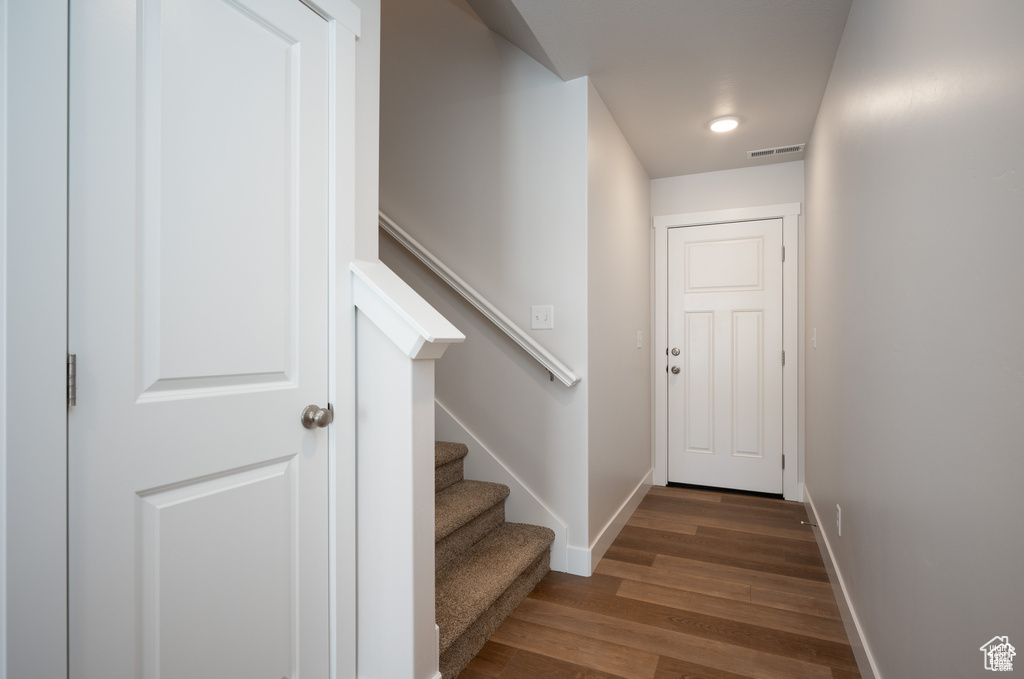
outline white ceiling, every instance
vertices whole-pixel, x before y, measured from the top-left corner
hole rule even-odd
[[[652,179],[801,159],[802,153],[748,161],[746,151],[804,143],[810,135],[852,0],[451,0],[460,6],[470,6],[484,23],[567,81],[588,74]],[[742,123],[736,131],[724,134],[711,133],[706,124],[715,117],[736,115]]]

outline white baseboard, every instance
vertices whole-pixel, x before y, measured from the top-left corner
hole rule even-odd
[[[603,528],[597,537],[588,548],[568,547],[568,573],[576,575],[590,576],[603,556],[645,496],[652,484],[654,470],[650,470],[638,484]]]
[[[846,632],[850,642],[862,679],[882,679],[854,608],[848,591],[825,532],[816,528],[814,532],[834,592],[842,595],[836,597]],[[819,526],[824,525],[814,505],[809,489],[802,484],[803,497],[808,508],[813,522]]]
[[[575,547],[568,547],[567,552],[567,564],[566,573],[588,577],[592,574],[591,561],[591,552],[589,548]]]
[[[568,566],[570,559],[567,537],[568,530],[566,524],[487,448],[459,421],[439,401],[435,400],[435,439],[465,443],[470,450],[464,461],[466,478],[505,484],[511,489],[505,505],[506,518],[512,522],[546,526],[555,532],[555,538],[551,548],[551,569],[560,572],[574,572]]]

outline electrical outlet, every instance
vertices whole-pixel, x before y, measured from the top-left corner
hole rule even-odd
[[[639,349],[643,347],[643,335],[642,331],[638,330],[637,335],[636,348]]]
[[[811,339],[812,349],[816,349],[816,328],[812,328],[812,332]]]
[[[842,534],[842,518],[841,507],[838,503],[836,506],[836,519],[837,534],[840,538]]]

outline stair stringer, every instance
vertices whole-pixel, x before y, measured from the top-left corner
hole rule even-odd
[[[506,520],[510,522],[532,524],[549,528],[556,534],[551,548],[550,569],[559,572],[568,572],[568,556],[567,525],[514,474],[501,461],[498,457],[479,441],[467,427],[451,414],[439,400],[435,399],[435,436],[438,440],[464,442],[470,451],[465,459],[465,474],[467,478],[504,484],[510,488],[510,494],[505,503]]]

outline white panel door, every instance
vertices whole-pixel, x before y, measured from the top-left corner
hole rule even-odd
[[[86,0],[71,3],[69,347],[78,357],[78,404],[69,412],[69,675],[74,679],[125,677],[200,679],[328,677],[329,668],[328,431],[303,429],[299,415],[306,404],[326,406],[328,395],[328,205],[329,39],[327,23],[296,0]]]
[[[782,349],[783,331],[782,284],[782,219],[668,229],[669,347],[668,365],[669,443],[668,479],[672,482],[773,493],[782,493]]]

